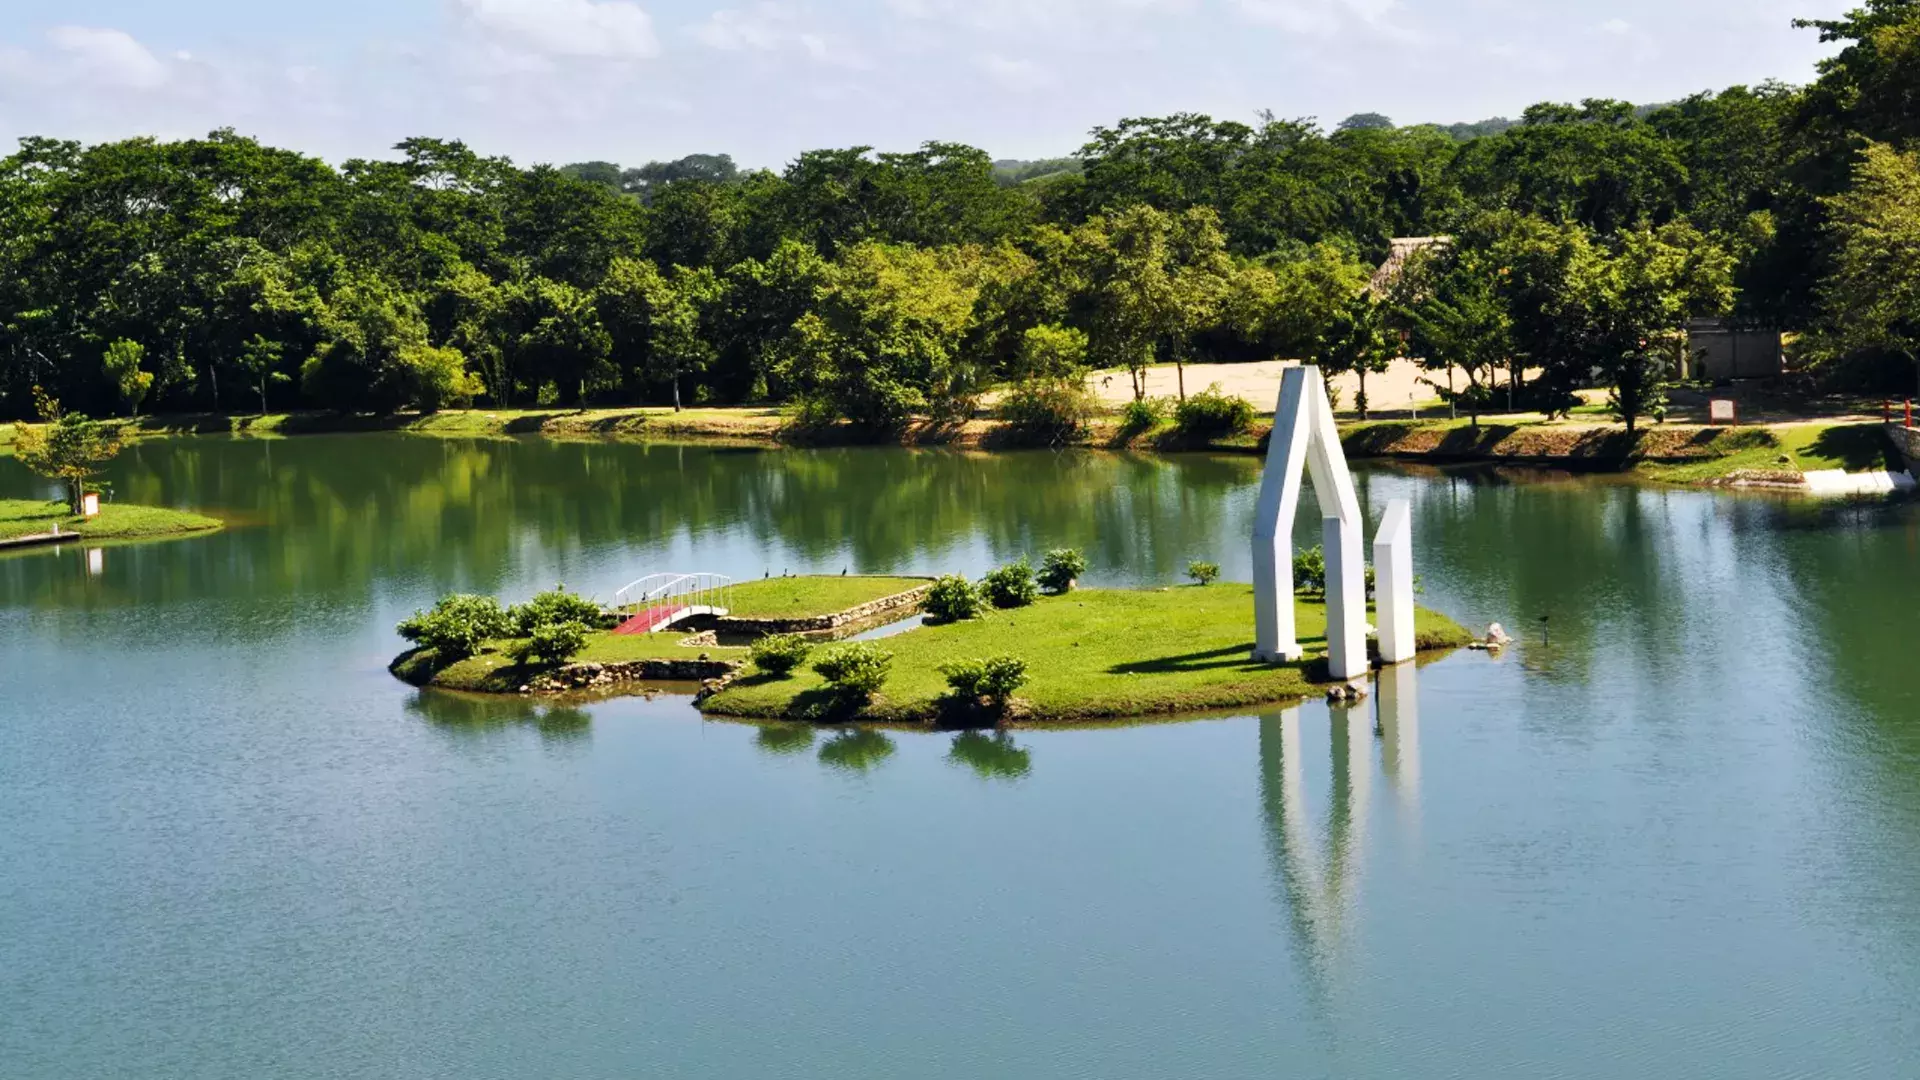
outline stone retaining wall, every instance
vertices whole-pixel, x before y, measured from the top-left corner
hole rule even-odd
[[[554,693],[603,688],[634,682],[707,682],[713,680],[729,680],[742,668],[740,663],[726,660],[677,659],[651,659],[623,662],[570,664],[533,679],[522,689],[522,693]]]
[[[713,629],[722,635],[763,635],[793,633],[817,633],[835,630],[850,624],[870,621],[884,615],[904,615],[920,608],[932,586],[931,580],[925,585],[829,615],[786,619],[757,619],[726,616],[714,620]]]
[[[1908,428],[1902,423],[1890,423],[1886,425],[1887,433],[1901,453],[1906,463],[1909,473],[1920,479],[1920,472],[1916,472],[1916,466],[1920,466],[1920,428]]]

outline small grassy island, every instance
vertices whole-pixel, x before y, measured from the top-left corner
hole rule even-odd
[[[893,723],[1064,723],[1208,711],[1289,702],[1325,689],[1325,604],[1314,596],[1296,599],[1298,627],[1307,656],[1296,664],[1268,665],[1251,662],[1252,586],[1222,583],[1153,590],[1073,590],[1068,585],[1085,564],[1075,552],[1054,552],[1037,579],[1024,559],[976,584],[956,576],[937,579],[842,577],[777,578],[735,586],[733,610],[738,618],[816,618],[911,591],[911,609],[928,611],[927,624],[877,641],[838,644],[795,634],[766,634],[738,644],[718,644],[710,632],[615,633],[623,615],[559,589],[509,609],[485,597],[451,597],[401,624],[401,632],[419,646],[394,660],[393,674],[416,685],[483,693],[528,693],[618,689],[620,685],[674,679],[703,681],[698,707],[707,714],[740,719]],[[1421,651],[1449,650],[1470,644],[1473,635],[1443,615],[1421,609],[1416,624]],[[1211,583],[1214,567],[1195,563],[1194,579]]]
[[[745,719],[852,719],[899,723],[935,722],[950,714],[955,692],[947,670],[959,662],[1011,655],[1025,661],[1026,678],[1009,713],[1027,722],[1070,722],[1196,712],[1284,702],[1315,695],[1324,687],[1325,604],[1317,599],[1297,599],[1297,624],[1307,657],[1295,664],[1269,665],[1252,662],[1253,591],[1251,585],[1223,583],[1152,591],[1086,590],[1039,598],[1030,606],[918,629],[878,642],[892,658],[884,686],[853,710],[838,710],[838,696],[819,672],[800,668],[782,676],[756,670],[701,701],[702,712]],[[1474,640],[1467,630],[1438,613],[1420,610],[1416,625],[1422,651],[1461,648]]]
[[[72,514],[65,502],[27,500],[0,500],[0,545],[17,544],[57,532],[81,540],[133,540],[168,538],[212,531],[222,527],[222,521],[199,514],[167,508],[103,503],[97,516],[88,518]]]

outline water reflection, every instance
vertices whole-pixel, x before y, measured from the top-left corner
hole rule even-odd
[[[1420,760],[1416,665],[1406,664],[1382,670],[1371,704],[1328,708],[1330,784],[1326,813],[1317,825],[1308,805],[1309,765],[1302,744],[1303,715],[1319,715],[1318,706],[1297,706],[1261,715],[1259,737],[1261,800],[1270,867],[1298,951],[1320,994],[1328,991],[1349,945],[1366,860],[1372,773],[1371,739],[1377,732],[1382,744],[1381,770],[1397,794],[1402,818],[1410,821],[1417,815],[1420,785]]]
[[[1027,777],[1032,770],[1031,751],[1016,744],[1008,732],[965,731],[955,734],[947,759],[952,764],[970,769],[982,780],[1015,780]]]
[[[586,740],[591,735],[591,714],[583,708],[563,703],[542,702],[518,696],[482,696],[427,689],[414,692],[404,700],[408,712],[425,720],[436,729],[459,739],[474,739],[530,726],[545,739],[561,742]]]
[[[755,743],[762,751],[779,756],[787,756],[803,753],[812,747],[815,741],[814,725],[804,723],[769,723],[759,727],[756,732]]]
[[[865,728],[845,728],[821,745],[818,756],[820,762],[837,771],[861,774],[869,772],[878,767],[894,755],[897,749],[894,741],[881,731]]]

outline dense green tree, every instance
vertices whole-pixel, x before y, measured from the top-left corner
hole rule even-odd
[[[1319,357],[1322,368],[1332,374],[1352,372],[1358,377],[1358,391],[1354,405],[1362,419],[1368,418],[1370,404],[1366,390],[1366,375],[1384,373],[1400,351],[1397,331],[1389,326],[1389,306],[1370,291],[1360,291],[1351,298],[1326,335]]]
[[[1677,350],[1685,347],[1684,327],[1689,317],[1725,314],[1732,302],[1732,260],[1725,251],[1690,225],[1680,222],[1657,229],[1639,227],[1608,241],[1586,246],[1572,261],[1556,317],[1566,326],[1564,339],[1571,355],[1590,365],[1598,381],[1609,388],[1612,405],[1631,434],[1642,416],[1658,408],[1658,389]]]
[[[1512,318],[1498,291],[1499,268],[1480,252],[1458,248],[1432,248],[1413,254],[1402,277],[1400,317],[1410,329],[1409,348],[1430,370],[1461,371],[1468,385],[1451,393],[1455,405],[1464,406],[1477,428],[1480,415],[1493,404],[1492,388],[1496,373],[1512,353]]]
[[[1920,366],[1920,155],[1876,142],[1863,151],[1851,189],[1829,200],[1836,251],[1832,273],[1822,288],[1825,312],[1818,344],[1829,354],[1889,353]]]

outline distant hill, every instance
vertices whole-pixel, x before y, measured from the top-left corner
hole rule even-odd
[[[996,160],[993,165],[995,180],[1002,186],[1015,186],[1034,180],[1062,174],[1078,174],[1082,169],[1081,162],[1076,158],[1065,157],[1035,160]]]

